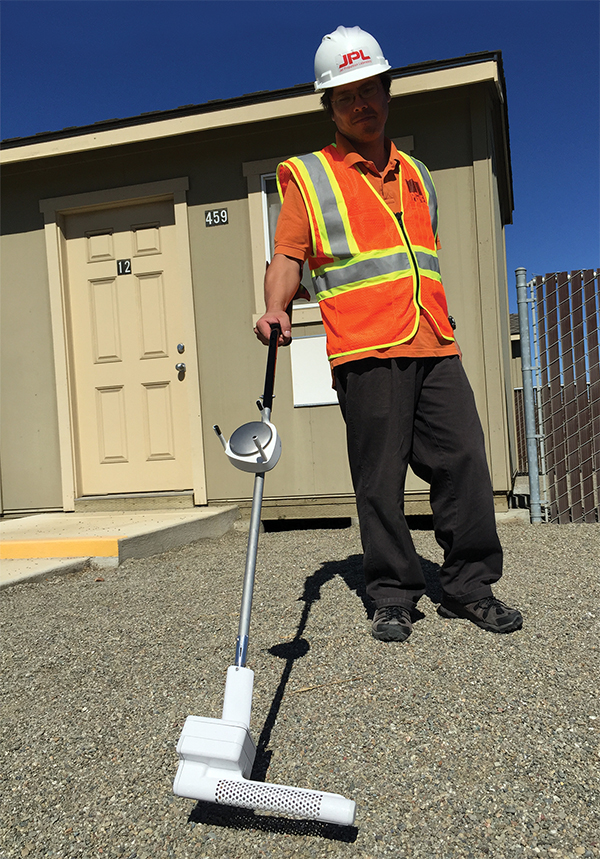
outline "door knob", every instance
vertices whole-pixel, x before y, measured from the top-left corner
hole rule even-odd
[[[175,369],[179,372],[181,373],[185,373],[186,371],[186,364],[181,362],[175,365]]]

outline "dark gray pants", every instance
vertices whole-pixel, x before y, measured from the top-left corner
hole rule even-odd
[[[444,593],[464,604],[491,595],[491,587],[502,575],[502,549],[497,535],[491,483],[484,448],[484,439],[472,391],[458,356],[434,358],[361,359],[335,368],[336,387],[347,430],[348,454],[357,503],[364,554],[364,569],[367,592],[377,607],[395,604],[411,609],[425,591],[425,581],[404,514],[404,486],[408,466],[430,485],[430,498],[436,539],[445,554],[440,579]]]

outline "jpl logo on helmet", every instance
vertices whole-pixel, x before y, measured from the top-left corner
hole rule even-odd
[[[362,49],[358,51],[353,51],[347,54],[344,54],[342,58],[343,62],[339,65],[339,69],[341,69],[352,65],[355,60],[371,61],[371,56],[365,56]]]

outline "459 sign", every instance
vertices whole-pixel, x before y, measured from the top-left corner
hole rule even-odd
[[[208,227],[220,225],[224,225],[228,223],[228,211],[226,207],[221,209],[205,210],[205,225]]]

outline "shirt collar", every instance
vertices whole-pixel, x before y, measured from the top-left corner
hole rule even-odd
[[[375,169],[371,162],[367,160],[356,151],[349,140],[338,131],[336,134],[336,146],[343,158],[347,167],[360,163],[364,164],[371,171]],[[390,145],[390,154],[388,163],[380,175],[385,175],[391,170],[396,170],[400,162],[399,153],[393,141],[385,137],[385,142]]]

